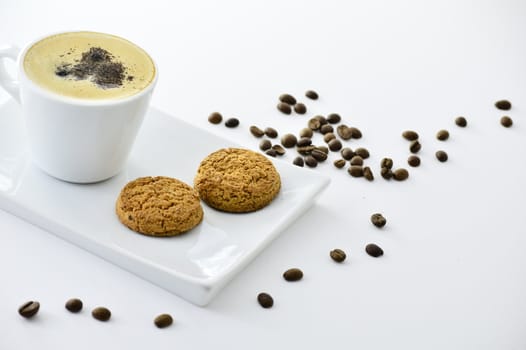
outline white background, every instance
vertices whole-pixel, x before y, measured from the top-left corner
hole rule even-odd
[[[276,127],[280,133],[297,132],[314,113],[340,112],[346,123],[361,128],[364,138],[348,142],[350,147],[367,146],[373,155],[367,162],[377,174],[374,182],[356,179],[330,165],[337,155],[316,169],[332,177],[333,182],[314,207],[292,225],[223,290],[207,308],[198,307],[0,210],[0,349],[135,349],[158,348],[198,349],[215,348],[247,349],[292,348],[317,349],[335,347],[354,349],[526,349],[526,237],[524,203],[526,189],[526,3],[522,1],[251,1],[83,1],[50,1],[0,0],[0,44],[22,44],[46,33],[72,29],[87,29],[118,34],[143,46],[157,61],[161,75],[152,103],[167,112],[256,150],[258,142],[247,131],[251,124]],[[393,158],[396,166],[405,166],[409,152],[400,132],[410,128],[420,132],[422,167],[410,169],[410,179],[404,183],[388,182],[379,177],[379,161],[385,155]],[[305,116],[282,116],[275,107],[278,95],[288,91],[306,102],[310,112]],[[237,130],[208,124],[207,114],[216,110],[242,120]],[[42,307],[36,318],[28,321],[18,316],[17,306],[30,299],[40,300]],[[90,309],[103,304],[114,312],[110,323],[99,323],[90,317]],[[304,269],[304,280],[293,284],[283,281],[280,274],[293,265]],[[153,318],[164,311],[173,314],[176,324],[161,331],[152,325]],[[66,312],[62,304],[73,295],[85,302],[85,309],[79,316]],[[265,311],[255,301],[260,290],[272,293],[276,306]],[[373,241],[384,247],[385,255],[378,260],[365,255],[364,246]],[[341,266],[331,261],[327,253],[336,246],[348,252],[348,260]],[[383,212],[389,224],[381,231],[368,221],[373,212]],[[505,113],[494,108],[495,99],[511,99],[514,109]],[[447,150],[451,159],[442,165],[433,158],[437,148]],[[320,93],[320,101],[310,102],[301,95],[311,87]],[[447,142],[438,142],[433,135],[443,127],[452,133]],[[175,163],[182,148],[155,155]],[[501,115],[509,114],[516,123],[508,130],[499,125]],[[470,124],[464,130],[455,126],[453,120],[463,114]],[[291,162],[295,152],[289,152],[282,160]]]

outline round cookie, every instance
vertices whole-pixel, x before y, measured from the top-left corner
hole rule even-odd
[[[153,236],[174,236],[190,230],[201,222],[203,217],[203,212],[198,194],[193,188],[177,179],[158,176],[160,177],[142,177],[128,183],[121,191],[116,203],[116,212],[120,221],[130,229],[143,234]]]
[[[202,200],[210,206],[223,211],[240,213],[254,211],[262,208],[269,204],[277,195],[281,187],[281,182],[279,174],[271,161],[261,154],[246,149],[228,148],[216,151],[207,156],[201,163],[194,181],[194,186]]]

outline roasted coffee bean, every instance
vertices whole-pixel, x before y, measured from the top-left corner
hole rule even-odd
[[[291,134],[285,134],[281,139],[281,143],[284,147],[289,148],[295,147],[297,143],[297,139],[295,135]]]
[[[311,155],[307,155],[304,160],[305,160],[305,164],[309,167],[314,168],[318,165],[318,161]]]
[[[285,94],[280,95],[279,98],[280,101],[289,105],[295,105],[297,101],[296,100],[292,95],[288,94],[285,93]]]
[[[449,132],[446,130],[439,130],[436,135],[436,138],[441,141],[444,141],[448,139],[449,137]]]
[[[65,307],[68,311],[75,313],[77,313],[81,311],[83,307],[83,304],[81,300],[77,298],[74,298],[70,299],[66,302]]]
[[[277,108],[279,111],[285,114],[289,115],[292,113],[292,109],[290,105],[286,103],[282,102],[280,102],[279,104],[278,102]]]
[[[304,129],[300,130],[299,135],[302,138],[311,138],[313,136],[313,132],[312,129],[308,128],[302,128]]]
[[[321,127],[322,126],[326,124],[328,124],[328,123],[327,119],[323,116],[322,115],[318,115],[313,118],[316,119],[320,122]]]
[[[402,181],[406,180],[409,176],[409,172],[404,168],[399,168],[393,171],[393,178],[398,181]]]
[[[265,154],[272,157],[276,157],[278,153],[277,152],[275,149],[272,148],[265,151]]]
[[[393,165],[393,160],[390,158],[383,158],[381,161],[381,165],[380,163],[381,168],[384,168],[391,169]]]
[[[260,150],[264,151],[269,150],[272,146],[272,144],[270,140],[264,139],[260,141],[259,146]]]
[[[306,90],[305,96],[309,98],[309,99],[316,100],[319,98],[318,94],[316,94],[318,93],[312,90],[308,90],[307,92]]]
[[[411,141],[409,148],[410,152],[413,153],[418,153],[421,149],[422,146],[418,140],[413,140],[415,141]]]
[[[221,114],[218,112],[214,112],[210,114],[208,118],[208,121],[213,124],[217,124],[221,123],[223,118]]]
[[[292,268],[287,270],[283,273],[283,278],[288,281],[297,281],[301,280],[303,276],[303,273],[300,269],[296,268]]]
[[[325,124],[320,127],[320,131],[322,134],[333,133],[334,129],[330,124]]]
[[[229,128],[234,128],[238,126],[239,124],[239,120],[236,118],[230,118],[225,121],[225,126]]]
[[[92,316],[96,319],[100,321],[107,321],[110,319],[111,315],[111,314],[110,310],[105,307],[96,307],[96,308],[92,310]]]
[[[381,228],[385,226],[387,221],[386,220],[384,216],[380,213],[375,213],[373,214],[372,214],[370,219],[373,225],[379,228]]]
[[[305,146],[297,147],[296,149],[299,154],[306,155],[310,155],[310,154],[316,147],[312,145],[308,145],[310,146]]]
[[[294,111],[298,114],[304,114],[308,111],[307,110],[306,106],[302,103],[298,103],[294,105]]]
[[[249,129],[251,134],[255,137],[259,138],[265,135],[265,132],[258,127],[254,125],[251,125]]]
[[[312,149],[311,156],[314,157],[318,162],[322,162],[325,161],[328,157],[328,155],[322,151],[318,149],[314,149],[313,151]]]
[[[418,133],[414,131],[411,130],[407,130],[402,133],[402,137],[409,141],[413,141],[418,139],[419,137]]]
[[[276,144],[272,146],[272,149],[278,154],[276,155],[283,156],[286,152],[286,151],[281,145],[277,144]]]
[[[467,125],[467,121],[465,117],[461,116],[460,116],[455,119],[455,124],[460,127],[466,127]]]
[[[364,173],[362,166],[356,165],[351,165],[348,169],[348,173],[353,177],[363,177]]]
[[[507,100],[500,100],[496,102],[495,103],[495,107],[501,110],[510,110],[512,106],[511,104],[512,103]]]
[[[368,150],[364,148],[358,148],[354,151],[356,155],[358,155],[364,159],[365,159],[369,158],[370,154]]]
[[[366,166],[363,170],[364,178],[368,180],[368,181],[372,181],[374,180],[374,176],[370,167]]]
[[[337,133],[343,140],[347,140],[351,139],[352,135],[352,131],[351,130],[348,126],[344,125],[339,125],[337,128]]]
[[[329,152],[329,151],[328,147],[324,146],[316,146],[316,149],[326,154],[330,153]]]
[[[351,137],[352,138],[356,139],[360,139],[362,137],[362,133],[361,132],[358,128],[352,127],[350,127]]]
[[[511,127],[513,123],[512,119],[508,116],[503,116],[500,120],[501,125],[508,128],[509,127]]]
[[[382,167],[381,170],[381,175],[384,179],[389,180],[393,177],[393,173],[391,169],[384,167]]]
[[[441,162],[446,162],[448,159],[448,155],[445,151],[441,150],[440,150],[435,153],[437,159]]]
[[[335,133],[330,132],[328,133],[326,133],[323,137],[324,141],[327,143],[332,140],[336,138],[337,137],[333,134]]]
[[[363,158],[357,155],[356,155],[350,159],[350,165],[363,165]]]
[[[355,153],[350,148],[346,147],[347,148],[343,148],[340,153],[343,159],[348,160],[352,159],[353,156],[354,158]]]
[[[312,130],[319,130],[319,129],[321,126],[321,124],[319,120],[315,118],[311,118],[308,122],[308,127]]]
[[[333,162],[333,165],[337,168],[343,168],[345,166],[346,162],[344,159],[338,159]]]
[[[261,307],[266,308],[270,308],[272,307],[274,302],[272,297],[267,293],[266,293],[263,292],[258,294],[257,299]]]
[[[331,251],[330,252],[330,257],[335,261],[339,263],[343,262],[346,258],[346,254],[343,250],[339,249],[335,249]]]
[[[38,301],[28,301],[20,306],[18,310],[18,312],[22,317],[26,318],[30,318],[37,314],[38,310],[39,312],[40,305]]]
[[[266,127],[264,131],[265,135],[270,138],[275,138],[279,135],[278,134],[277,130],[271,127]]]
[[[299,156],[297,157],[293,160],[293,164],[297,166],[302,167],[304,166],[304,161],[302,157]]]
[[[328,142],[328,146],[331,151],[338,151],[342,149],[342,145],[341,141],[335,138]]]
[[[297,142],[297,146],[300,147],[310,146],[312,144],[312,140],[310,138],[306,137],[301,137]]]
[[[326,119],[327,119],[328,123],[332,124],[336,124],[340,122],[341,120],[341,116],[339,114],[335,113],[332,113],[328,115]]]
[[[154,319],[154,323],[156,327],[161,328],[165,328],[173,324],[173,319],[171,315],[167,314],[160,314]]]
[[[369,243],[365,248],[366,253],[371,256],[376,258],[382,256],[384,253],[382,249],[377,245],[373,243]]]
[[[420,165],[421,161],[419,157],[415,155],[412,155],[408,157],[408,164],[413,167],[418,167]]]

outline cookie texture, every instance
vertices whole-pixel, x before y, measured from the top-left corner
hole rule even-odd
[[[193,188],[177,179],[158,176],[160,177],[142,177],[128,183],[121,191],[116,203],[116,212],[120,221],[130,229],[140,233],[152,236],[174,236],[192,229],[202,221],[203,211],[198,194]]]
[[[273,200],[279,192],[281,187],[281,182],[279,174],[271,161],[261,154],[250,150],[235,148],[225,148],[212,153],[205,158],[201,163],[194,181],[194,186],[202,200],[210,206],[223,211],[240,213],[253,211],[263,208]]]

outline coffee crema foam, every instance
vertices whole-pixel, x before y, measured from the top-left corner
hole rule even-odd
[[[90,100],[111,99],[118,99],[131,96],[143,90],[153,82],[156,73],[153,61],[145,51],[131,42],[117,36],[101,33],[84,31],[86,32],[71,32],[54,35],[45,38],[32,45],[25,54],[23,63],[24,71],[31,80],[43,88],[63,96]],[[61,75],[56,73],[61,67],[68,66],[73,67],[81,62],[83,54],[95,48],[100,48],[111,54],[113,61],[123,65],[125,78],[120,85],[101,85],[89,77],[85,79],[79,79],[73,75]]]

